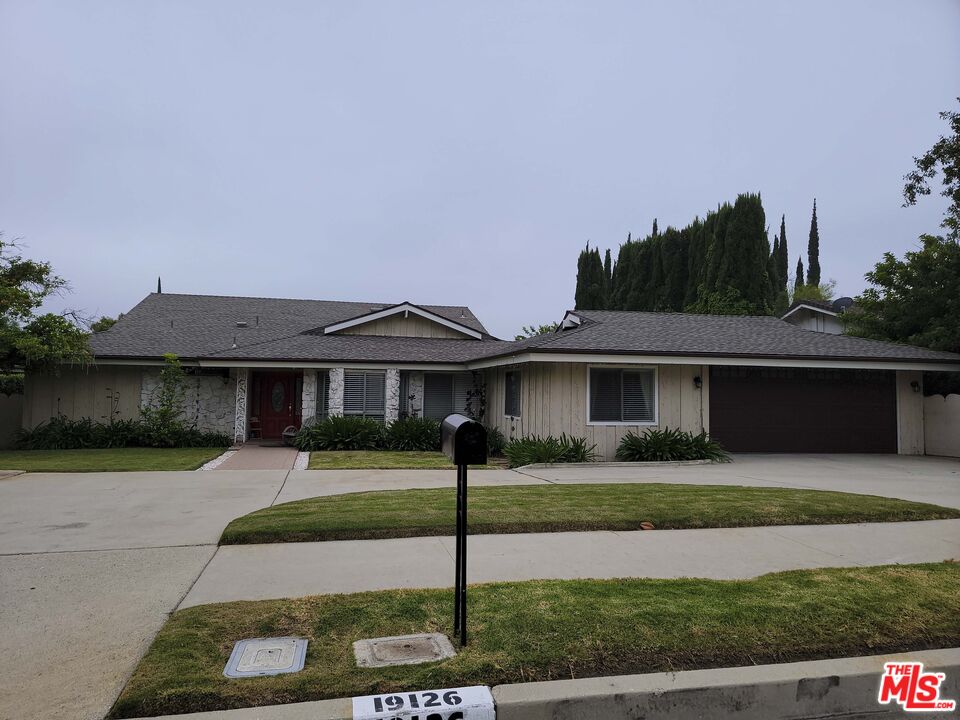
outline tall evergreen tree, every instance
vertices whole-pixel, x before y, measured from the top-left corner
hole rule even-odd
[[[575,309],[584,310],[600,310],[605,309],[604,269],[599,250],[595,248],[591,250],[588,243],[586,248],[581,252],[578,261],[577,283],[575,293]]]
[[[775,234],[773,246],[769,260],[768,267],[768,274],[772,283],[774,284],[774,289],[779,289],[780,284],[779,261],[780,253],[779,240],[779,236]]]
[[[653,222],[652,233],[652,237],[657,237],[659,234],[658,229],[657,218],[655,218]]]
[[[794,286],[794,290],[804,285],[804,269],[802,259],[798,257],[798,261],[796,270],[796,274]]]
[[[778,263],[778,272],[781,285],[780,289],[786,291],[788,281],[789,261],[787,239],[785,225],[785,215],[782,215],[779,237],[780,241]]]
[[[819,286],[821,278],[821,272],[819,258],[819,239],[816,206],[816,200],[814,200],[808,246],[807,285]]]
[[[611,252],[608,247],[605,252],[603,267],[604,281],[604,305],[605,309],[610,308],[612,300],[611,298],[612,292],[612,265]]]

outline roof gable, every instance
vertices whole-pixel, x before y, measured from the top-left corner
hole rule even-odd
[[[404,302],[396,305],[381,309],[376,309],[358,316],[328,325],[323,328],[323,334],[327,335],[343,333],[349,333],[356,328],[392,318],[407,318],[412,315],[453,332],[446,337],[469,337],[477,340],[482,339],[482,333],[461,323],[409,302]],[[386,335],[393,336],[393,332],[374,332],[369,334]],[[464,308],[463,317],[467,317]]]

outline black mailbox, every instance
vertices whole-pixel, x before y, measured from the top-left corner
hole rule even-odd
[[[441,446],[442,450],[454,465],[482,465],[487,463],[487,437],[486,430],[482,424],[461,414],[450,414],[441,423]]]

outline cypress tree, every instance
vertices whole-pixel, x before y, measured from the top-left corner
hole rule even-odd
[[[768,267],[768,274],[775,290],[779,290],[780,280],[779,266],[780,254],[779,237],[775,233],[773,246],[769,260]]]
[[[819,258],[819,239],[816,208],[816,200],[814,200],[808,246],[808,257],[807,284],[813,286],[819,286],[821,278],[821,272]]]
[[[782,215],[779,238],[780,242],[778,262],[778,273],[781,284],[780,289],[786,291],[788,280],[788,267],[789,263],[788,254],[788,249],[785,226],[785,215]]]
[[[575,309],[584,310],[601,310],[605,308],[604,297],[604,274],[603,265],[598,249],[595,248],[591,250],[588,243],[586,248],[581,252],[578,261],[577,283],[575,293]]]
[[[608,247],[605,252],[603,267],[604,281],[604,309],[610,309],[612,301],[612,267],[611,252]]]
[[[804,285],[804,269],[802,259],[798,257],[798,260],[796,272],[796,276],[794,286],[794,290]]]
[[[658,232],[658,228],[657,219],[655,218],[653,222],[652,233],[652,237],[657,237],[659,233]]]

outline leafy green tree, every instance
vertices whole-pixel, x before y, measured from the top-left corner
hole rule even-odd
[[[103,316],[97,320],[90,324],[90,328],[91,332],[102,332],[110,329],[123,315],[122,312],[119,317],[115,319],[107,316]]]
[[[816,200],[814,200],[810,231],[808,245],[808,257],[807,280],[806,284],[816,286],[820,284],[821,272],[819,258],[819,237],[816,204]]]
[[[794,288],[789,299],[791,303],[800,300],[812,300],[822,302],[830,302],[834,299],[836,284],[835,279],[830,281],[816,285],[801,285]]]
[[[960,112],[945,111],[940,113],[940,117],[948,122],[952,134],[948,137],[941,136],[929,151],[919,158],[914,158],[916,169],[905,176],[904,197],[904,207],[916,204],[918,196],[931,194],[930,183],[939,171],[942,175],[943,190],[941,194],[951,200],[941,225],[945,228],[947,238],[960,242]]]
[[[864,337],[901,342],[939,350],[960,352],[960,244],[950,239],[924,234],[920,250],[906,252],[902,261],[889,251],[866,277],[871,286],[856,298],[856,305],[844,314],[845,332]]]
[[[25,368],[36,369],[53,368],[64,362],[86,363],[90,358],[85,333],[65,316],[53,314],[39,314],[35,313],[47,298],[66,289],[66,282],[54,273],[50,263],[25,259],[19,253],[17,244],[5,241],[0,234],[0,372],[16,372]]]
[[[515,340],[522,340],[542,335],[552,334],[560,327],[558,322],[538,325],[523,326],[520,334],[515,335]]]
[[[603,310],[606,306],[605,277],[603,265],[598,249],[590,249],[588,244],[580,254],[578,261],[578,268],[575,295],[575,308],[582,310]]]

